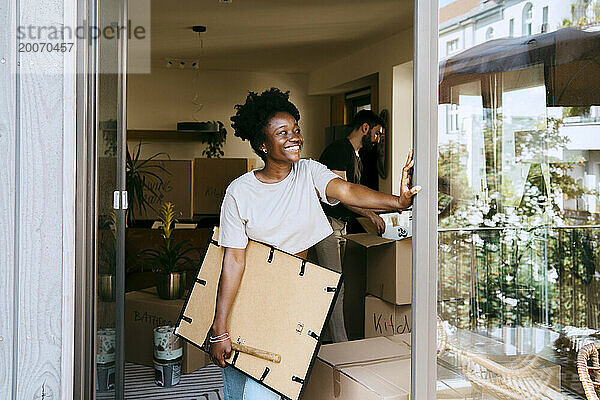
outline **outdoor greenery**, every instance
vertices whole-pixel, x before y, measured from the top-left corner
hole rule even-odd
[[[588,8],[592,2],[592,0],[575,0],[571,5],[571,18],[565,18],[563,19],[561,27],[579,26],[587,26],[596,23],[600,23],[600,5],[597,1],[593,3],[592,7],[593,17],[588,17],[587,12]]]
[[[196,247],[192,247],[190,239],[177,242],[173,235],[173,230],[176,220],[174,207],[173,203],[165,202],[162,207],[159,214],[159,218],[162,223],[162,235],[164,242],[156,249],[146,249],[139,254],[152,265],[153,272],[161,274],[166,274],[178,272],[184,270],[186,266],[193,266],[194,262],[188,255],[193,252],[200,251]]]
[[[516,186],[508,172],[512,162],[502,158],[502,114],[492,118],[488,118],[483,134],[484,138],[485,178],[487,191],[483,194],[476,194],[468,182],[466,171],[470,168],[467,164],[468,154],[464,143],[452,142],[439,146],[439,161],[440,191],[452,199],[449,212],[441,216],[439,223],[439,295],[441,316],[460,328],[486,330],[502,326],[531,326],[538,323],[560,326],[574,326],[600,328],[598,318],[600,299],[597,274],[600,228],[561,228],[566,225],[594,224],[598,222],[592,214],[579,212],[571,216],[557,204],[558,198],[572,198],[598,194],[580,186],[572,175],[573,168],[581,164],[581,160],[565,161],[553,158],[548,155],[566,149],[567,139],[558,134],[562,121],[553,119],[541,120],[537,129],[523,133],[515,143],[515,166],[529,166],[521,194],[514,193]]]

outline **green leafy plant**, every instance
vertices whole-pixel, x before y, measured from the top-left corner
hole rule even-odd
[[[562,114],[563,114],[563,118],[573,117],[577,117],[581,116],[585,117],[589,117],[591,108],[591,106],[573,106],[569,107],[563,107]]]
[[[130,206],[128,210],[128,217],[130,221],[134,222],[137,213],[144,212],[149,208],[156,211],[149,199],[151,197],[162,199],[162,194],[153,187],[150,183],[150,178],[156,179],[159,183],[158,187],[162,187],[164,180],[156,173],[160,171],[170,174],[165,168],[156,162],[156,158],[167,153],[157,153],[145,160],[141,160],[140,157],[142,143],[140,142],[137,147],[134,155],[127,148],[126,163],[126,189],[128,193]]]
[[[190,246],[190,240],[176,242],[172,235],[173,231],[173,226],[176,221],[175,216],[174,205],[169,202],[165,202],[161,208],[159,218],[162,223],[163,237],[164,241],[159,248],[144,250],[139,254],[151,263],[153,272],[161,274],[167,274],[181,271],[187,266],[192,266],[195,262],[187,255],[193,252],[198,251],[198,248]]]
[[[224,153],[222,149],[226,139],[226,129],[221,121],[215,121],[218,125],[218,132],[204,134],[201,139],[201,142],[209,146],[203,150],[202,154],[208,158],[218,158],[224,155]]]
[[[116,270],[116,224],[116,213],[113,209],[105,226],[111,231],[111,236],[98,242],[98,272],[101,274],[114,275]]]

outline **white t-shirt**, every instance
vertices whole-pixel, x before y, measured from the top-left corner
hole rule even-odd
[[[339,177],[322,164],[311,159],[302,159],[292,165],[290,173],[280,182],[269,184],[259,181],[253,171],[247,173],[234,180],[227,188],[221,208],[219,235],[219,245],[234,248],[246,248],[249,239],[262,242],[289,253],[294,254],[307,249],[331,234],[332,230],[318,199],[332,206],[340,202],[326,197],[326,186],[331,180]]]

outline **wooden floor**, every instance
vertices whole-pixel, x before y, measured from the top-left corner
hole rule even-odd
[[[126,363],[125,372],[125,399],[178,399],[223,400],[223,385],[221,373],[219,368],[212,364],[192,373],[183,375],[178,385],[169,388],[165,388],[157,386],[154,381],[154,368],[130,363]],[[97,394],[95,399],[102,400],[114,399],[114,390]]]

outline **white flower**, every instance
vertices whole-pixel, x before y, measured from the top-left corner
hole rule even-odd
[[[473,242],[476,246],[480,246],[480,247],[484,245],[484,242],[482,238],[477,234],[473,234],[472,240],[473,238]]]
[[[483,214],[481,213],[475,213],[470,215],[469,215],[467,219],[470,225],[478,225],[482,223],[483,221]]]
[[[525,242],[526,242],[529,240],[529,236],[530,236],[529,232],[521,230],[518,235],[520,241]]]
[[[515,306],[516,306],[518,302],[517,299],[511,298],[506,298],[505,297],[504,302],[514,307]]]

